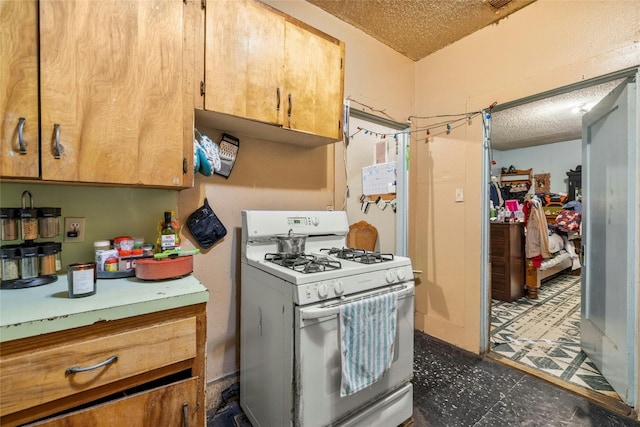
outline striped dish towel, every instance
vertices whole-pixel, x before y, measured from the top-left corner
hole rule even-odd
[[[396,335],[397,315],[397,295],[394,291],[385,294],[348,303],[342,306],[340,310],[340,328],[342,375],[340,397],[351,395],[369,386],[379,380],[392,363],[394,355],[394,344]]]

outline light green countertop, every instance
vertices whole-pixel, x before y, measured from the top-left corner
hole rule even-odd
[[[68,285],[66,275],[60,275],[55,283],[24,289],[0,289],[0,342],[4,342],[89,325],[96,322],[114,320],[201,303],[208,301],[208,290],[192,275],[179,279],[160,281],[144,281],[134,277],[114,279],[97,279],[97,293],[89,297],[68,298]]]

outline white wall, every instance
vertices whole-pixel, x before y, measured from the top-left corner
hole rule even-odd
[[[360,221],[365,221],[376,227],[378,231],[378,240],[376,249],[384,253],[396,253],[395,247],[396,237],[396,215],[389,204],[382,211],[376,204],[370,204],[366,213],[362,212],[360,198],[363,192],[361,168],[373,165],[375,144],[381,142],[385,142],[389,149],[387,158],[387,162],[396,162],[396,141],[391,135],[399,132],[393,129],[352,117],[350,121],[349,135],[353,135],[347,148],[345,161],[349,196],[346,200],[346,211],[350,224]],[[388,134],[386,138],[381,137]],[[358,130],[359,126],[362,130]]]
[[[509,168],[512,164],[517,169],[526,169],[533,168],[533,174],[550,173],[550,178],[551,184],[550,191],[554,193],[559,193],[566,194],[568,190],[566,172],[573,170],[582,163],[582,140],[577,140],[567,141],[531,147],[501,151],[493,151],[493,157],[497,164],[492,167],[492,174],[499,177],[501,167]]]
[[[482,29],[416,62],[415,116],[464,113],[486,108],[494,102],[505,103],[631,67],[640,64],[640,1],[566,1],[538,0],[496,24]],[[416,328],[473,352],[481,351],[481,320],[487,319],[480,309],[488,296],[481,291],[483,277],[482,252],[482,228],[486,219],[482,217],[482,191],[488,187],[482,172],[482,123],[474,118],[472,124],[454,128],[450,134],[432,138],[430,142],[411,138],[410,191],[411,195],[409,249],[414,268],[424,271],[416,288]],[[464,190],[464,203],[455,203],[455,191],[458,187]],[[423,120],[414,125],[427,126],[429,121]]]

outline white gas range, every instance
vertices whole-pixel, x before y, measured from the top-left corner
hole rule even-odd
[[[240,404],[254,426],[389,426],[398,425],[412,416],[412,391],[414,282],[409,258],[345,248],[349,228],[345,211],[242,211],[241,343]],[[380,379],[357,393],[341,397],[340,308],[354,301],[360,301],[388,293],[397,294],[397,325],[395,337],[393,362]],[[293,256],[277,252],[276,236],[288,233],[307,236],[304,253]]]

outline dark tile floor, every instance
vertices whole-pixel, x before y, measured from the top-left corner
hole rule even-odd
[[[417,331],[415,337],[414,372],[414,419],[416,427],[495,426],[640,426],[640,422],[613,413],[586,399],[525,373],[506,366],[494,360],[467,352]]]
[[[414,372],[414,427],[460,427],[546,426],[640,427],[640,422],[615,414],[588,400],[525,373],[506,366],[494,360],[465,351],[417,331],[415,337]],[[232,396],[227,404],[215,413],[209,414],[208,427],[251,427],[240,409],[236,399]]]

